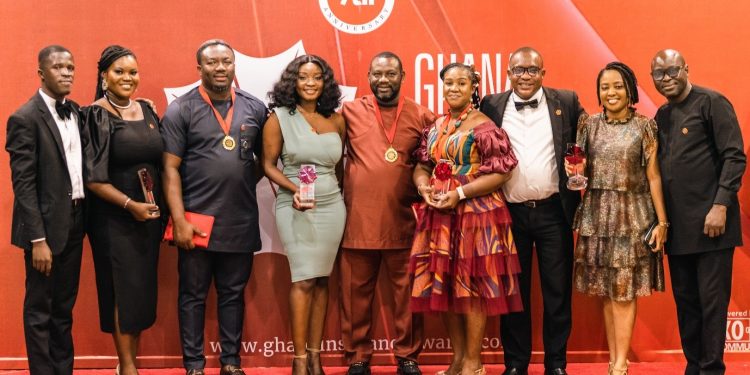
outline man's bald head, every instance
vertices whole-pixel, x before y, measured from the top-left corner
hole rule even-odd
[[[656,53],[651,63],[651,75],[656,89],[671,103],[678,103],[684,100],[688,95],[692,87],[688,78],[689,69],[684,58],[679,51],[672,49],[665,49]]]
[[[672,49],[665,49],[658,51],[652,60],[651,65],[653,71],[654,64],[658,62],[663,62],[668,61],[676,63],[680,65],[685,66],[686,64],[685,59],[679,51]]]
[[[538,59],[539,68],[543,68],[543,59],[540,53],[532,47],[525,46],[519,48],[513,52],[510,56],[511,66],[513,65],[512,62],[515,57],[519,57],[522,55],[526,55],[533,59]]]

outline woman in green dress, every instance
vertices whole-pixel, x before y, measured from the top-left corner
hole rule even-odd
[[[293,374],[323,374],[320,359],[320,348],[328,299],[328,281],[344,230],[346,211],[339,185],[345,128],[343,117],[334,111],[340,104],[341,93],[330,66],[322,59],[313,55],[304,55],[293,60],[287,67],[269,95],[271,99],[269,107],[275,110],[266,123],[263,134],[263,166],[266,176],[280,187],[276,203],[276,220],[277,228],[290,264],[292,283],[289,299],[294,350]],[[300,188],[302,184],[314,186],[314,199],[305,200]],[[283,171],[277,168],[278,157],[282,159]]]

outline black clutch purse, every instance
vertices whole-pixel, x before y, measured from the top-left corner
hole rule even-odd
[[[658,291],[665,291],[665,280],[663,264],[663,251],[653,252],[654,246],[649,243],[655,229],[658,225],[658,219],[650,225],[644,233],[641,239],[644,246],[651,251],[650,257],[651,277],[651,288]]]
[[[650,250],[652,250],[656,247],[650,243],[651,238],[655,229],[658,225],[658,221],[654,221],[647,229],[643,235],[641,239],[643,244]]]

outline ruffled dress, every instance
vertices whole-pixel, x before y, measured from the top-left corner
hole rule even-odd
[[[629,301],[637,297],[650,295],[653,290],[664,291],[663,264],[641,241],[643,234],[655,219],[655,215],[646,170],[650,157],[655,157],[657,128],[654,121],[636,112],[626,123],[607,123],[602,113],[579,119],[577,142],[583,149],[587,158],[588,187],[575,215],[574,228],[578,230],[578,239],[575,250],[574,282],[577,290],[590,295],[607,297],[616,301]]]
[[[518,275],[520,267],[510,227],[511,219],[501,189],[488,195],[462,200],[452,212],[441,212],[421,202],[413,205],[417,219],[417,224],[409,266],[412,277],[411,309],[416,312],[448,312],[463,313],[480,311],[492,316],[520,311],[523,307],[518,287]],[[454,190],[457,186],[467,184],[484,174],[493,173],[509,173],[518,163],[512,150],[506,132],[489,120],[467,131],[458,130],[449,136],[443,147],[438,147],[438,127],[434,125],[424,132],[419,148],[415,152],[415,157],[420,163],[433,167],[441,160],[448,159],[452,165],[452,175],[450,179],[450,190]]]

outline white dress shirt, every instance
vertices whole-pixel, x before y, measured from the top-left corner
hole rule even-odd
[[[84,185],[82,177],[82,149],[78,123],[78,118],[77,113],[73,112],[69,119],[65,120],[60,117],[55,108],[56,100],[46,94],[40,88],[39,93],[47,106],[59,130],[62,141],[72,188],[72,200],[84,198]]]
[[[503,115],[502,127],[508,135],[514,152],[518,160],[518,166],[511,172],[511,177],[503,186],[503,191],[508,202],[518,203],[530,200],[538,200],[547,198],[559,191],[559,179],[555,154],[550,116],[543,90],[539,89],[529,100],[536,99],[539,103],[537,108],[525,107],[519,111],[515,106],[514,102],[524,102],[513,92],[510,96]]]

